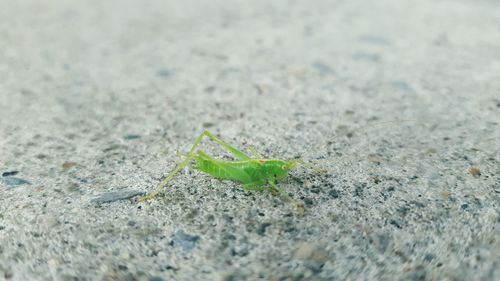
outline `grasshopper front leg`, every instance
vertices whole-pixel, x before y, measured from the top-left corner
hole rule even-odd
[[[288,193],[284,192],[278,187],[274,181],[275,180],[270,180],[269,183],[271,186],[273,192],[275,192],[283,197],[288,201],[293,203],[295,206],[297,213],[297,214],[299,217],[303,217],[304,215],[305,210],[304,205],[303,203],[296,200],[289,196]]]

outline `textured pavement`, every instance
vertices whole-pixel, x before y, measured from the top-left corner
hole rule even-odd
[[[0,1],[0,173],[0,280],[362,280],[500,280],[500,2],[484,0],[398,1],[297,1],[61,1]],[[175,152],[185,152],[205,128],[236,147],[253,147],[266,158],[301,159],[309,164],[298,167],[280,186],[305,205],[304,217],[297,216],[292,205],[268,192],[245,192],[238,183],[217,180],[187,168],[154,200],[139,204],[136,198],[149,191],[181,160]],[[207,141],[202,149],[217,157],[227,157],[223,150]]]

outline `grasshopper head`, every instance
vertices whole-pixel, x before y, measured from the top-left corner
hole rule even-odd
[[[277,180],[281,181],[285,179],[288,175],[288,172],[292,169],[294,169],[299,162],[295,160],[288,161],[278,160],[270,160],[266,162],[267,175],[274,176]]]

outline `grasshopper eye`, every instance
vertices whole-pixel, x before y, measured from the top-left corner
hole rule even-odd
[[[288,168],[286,167],[288,166],[285,165],[281,166],[282,171],[283,170],[286,170]]]

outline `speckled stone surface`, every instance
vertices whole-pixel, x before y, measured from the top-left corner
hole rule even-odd
[[[0,280],[402,280],[500,280],[500,76],[500,2],[484,0],[276,1],[3,1],[0,10],[0,173]],[[295,216],[293,206],[267,192],[244,192],[238,183],[217,180],[188,169],[180,173],[157,199],[139,204],[136,195],[150,191],[180,160],[175,151],[186,151],[204,128],[237,147],[254,147],[267,158],[300,158],[312,165],[298,168],[280,186],[305,204],[304,218]],[[226,154],[208,141],[202,148],[218,158]]]

